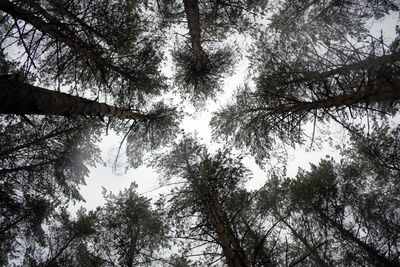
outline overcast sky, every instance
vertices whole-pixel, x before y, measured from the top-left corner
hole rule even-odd
[[[89,209],[93,209],[104,203],[102,196],[102,187],[115,193],[129,186],[132,181],[138,184],[138,192],[149,198],[157,198],[160,193],[169,191],[168,188],[159,188],[159,182],[158,175],[151,169],[144,165],[136,169],[132,169],[125,173],[124,170],[124,151],[121,152],[120,162],[121,168],[115,172],[111,168],[121,138],[110,132],[108,136],[104,136],[98,147],[101,148],[104,161],[108,162],[107,166],[100,165],[91,169],[90,176],[86,180],[87,186],[81,186],[81,192],[87,203],[78,203],[76,207],[71,207],[71,210],[75,210],[80,206],[84,206]],[[211,117],[211,112],[216,110],[231,97],[232,93],[245,79],[248,62],[244,59],[238,64],[234,75],[226,79],[224,83],[224,92],[219,95],[216,101],[208,101],[207,110],[196,114],[193,118],[188,117],[184,119],[181,127],[187,132],[197,132],[198,136],[213,150],[223,144],[216,144],[211,142],[211,131],[208,125]],[[320,148],[314,145],[310,151],[310,143],[306,143],[303,147],[292,148],[288,148],[287,177],[293,177],[296,173],[298,168],[309,169],[309,162],[316,163],[327,154],[335,158],[340,158],[339,153],[327,142],[322,142]],[[385,40],[390,43],[395,37],[395,25],[399,23],[399,17],[398,13],[393,13],[383,20],[377,21],[372,21],[369,23],[371,34],[378,38],[381,34],[381,30]],[[253,177],[246,186],[250,189],[256,189],[265,183],[269,166],[266,166],[266,172],[261,170],[254,162],[251,158],[245,158],[245,164],[253,173]],[[347,140],[346,134],[344,130],[334,125],[318,125],[322,132],[329,130],[332,140],[332,144],[344,144]],[[166,66],[167,76],[171,70],[171,66]],[[313,125],[309,125],[307,130],[311,133]],[[187,109],[193,114],[193,109]]]

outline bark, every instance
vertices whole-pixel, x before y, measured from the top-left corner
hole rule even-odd
[[[22,20],[30,24],[37,29],[55,39],[64,43],[83,57],[87,58],[94,62],[98,70],[102,70],[109,69],[118,73],[127,79],[136,79],[145,78],[135,74],[135,72],[131,70],[127,70],[116,65],[110,60],[103,58],[101,48],[94,44],[89,44],[84,41],[56,18],[50,14],[36,2],[31,0],[22,0],[22,2],[32,8],[37,12],[28,11],[9,1],[3,0],[0,3],[0,10],[10,15],[16,19]],[[48,22],[45,21],[40,17],[34,14],[38,13],[48,20]]]
[[[337,222],[321,211],[317,212],[322,219],[322,220],[329,224],[336,230],[337,230],[344,239],[354,242],[356,244],[363,250],[368,254],[374,265],[378,266],[393,267],[397,267],[400,265],[396,262],[386,257],[379,251],[370,245],[361,240],[350,231],[346,229],[343,225]]]
[[[7,79],[0,79],[0,114],[20,114],[43,115],[74,116],[72,115],[90,115],[104,117],[115,117],[121,119],[134,119],[147,120],[156,119],[156,116],[146,115],[136,112],[129,111],[105,104],[60,92],[34,86],[20,82]]]
[[[394,86],[388,85],[366,91],[359,91],[348,94],[340,95],[316,101],[310,102],[300,102],[292,104],[286,105],[282,105],[275,107],[261,107],[250,109],[243,110],[245,113],[248,112],[267,111],[271,113],[296,113],[309,112],[313,110],[323,109],[327,109],[336,108],[342,106],[350,106],[356,104],[367,104],[365,105],[376,103],[383,101],[390,103],[400,98],[400,86]]]
[[[201,31],[200,22],[199,5],[198,0],[183,0],[185,12],[189,30],[189,34],[191,38],[192,49],[194,54],[195,64],[196,70],[200,72],[204,67],[204,53],[203,49],[201,45]]]

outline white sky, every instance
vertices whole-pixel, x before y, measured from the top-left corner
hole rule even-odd
[[[158,176],[150,167],[142,166],[137,169],[132,169],[125,173],[123,172],[124,167],[121,168],[122,172],[118,174],[114,173],[110,164],[107,166],[100,165],[95,168],[91,168],[90,176],[86,180],[87,186],[81,186],[81,192],[87,203],[78,203],[76,207],[71,207],[71,211],[76,209],[80,206],[84,206],[89,209],[94,209],[98,206],[103,204],[102,191],[103,187],[115,193],[129,186],[132,181],[138,183],[138,192],[149,198],[157,198],[161,192],[169,192],[168,188],[156,189],[160,187]],[[197,135],[202,138],[204,142],[211,145],[211,131],[208,125],[211,117],[211,112],[217,110],[225,101],[229,100],[232,93],[244,80],[248,62],[244,61],[237,65],[235,75],[227,78],[224,84],[224,93],[217,97],[217,101],[208,103],[208,110],[195,115],[195,118],[185,118],[181,127],[187,132],[197,132]],[[299,167],[305,169],[309,169],[309,163],[317,163],[328,154],[336,159],[340,157],[338,151],[331,147],[328,142],[323,142],[320,148],[313,146],[313,150],[309,152],[310,144],[308,143],[302,147],[292,148],[288,148],[287,176],[292,177],[296,174]],[[380,36],[382,30],[384,39],[390,43],[395,38],[395,25],[399,23],[399,14],[393,13],[384,20],[371,22],[370,25],[371,34],[377,37]],[[105,161],[113,161],[121,138],[110,132],[108,136],[103,136],[103,140],[99,144]],[[267,173],[261,170],[252,159],[246,157],[245,162],[246,166],[253,172],[253,177],[246,186],[250,189],[256,189],[263,185],[267,178]],[[344,144],[347,138],[344,130],[336,126],[319,124],[323,131],[330,130],[330,136],[335,144],[341,143]],[[121,163],[123,166],[123,157],[124,151],[121,151],[122,157]],[[311,133],[312,124],[307,130]]]

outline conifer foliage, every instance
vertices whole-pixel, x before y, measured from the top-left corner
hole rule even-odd
[[[400,10],[398,0],[266,0],[0,0],[0,266],[64,267],[174,266],[187,267],[210,266],[248,267],[299,266],[400,266],[400,180],[400,130],[398,120],[400,92],[400,25],[389,29],[383,25],[380,37],[370,33],[371,25],[389,24]],[[117,159],[121,149],[126,148],[127,167],[137,168],[150,158],[149,164],[159,175],[161,188],[171,190],[153,199],[139,193],[142,189],[133,180],[129,187],[119,192],[103,191],[103,204],[92,210],[71,207],[84,201],[80,189],[93,168],[102,162],[97,144],[109,130],[121,135]],[[319,145],[327,139],[341,152],[341,159],[326,156],[319,163],[301,167],[294,177],[287,177],[285,154],[288,146],[298,147],[307,142]],[[186,133],[180,124],[192,106],[199,112],[208,112],[209,102],[217,99],[223,104],[209,116],[213,144],[204,143],[192,133]],[[253,174],[246,165],[252,158],[266,173],[258,188],[250,190],[247,185]],[[248,67],[244,81],[237,80],[234,88],[223,87],[225,79],[233,75],[239,64]],[[337,142],[322,128],[335,125],[344,131],[349,140]],[[229,101],[218,99],[222,92],[231,96]],[[277,165],[270,168],[265,164],[267,160]]]

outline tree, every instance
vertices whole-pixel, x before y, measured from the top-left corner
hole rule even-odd
[[[7,77],[0,80],[1,91],[0,100],[1,108],[0,113],[5,114],[20,114],[49,115],[70,116],[77,115],[107,117],[114,117],[119,119],[138,120],[147,120],[158,119],[169,115],[153,113],[147,115],[132,111],[119,108],[102,103],[56,91],[49,90],[13,80]],[[166,113],[174,114],[172,110],[166,110]]]
[[[233,33],[252,29],[255,23],[249,16],[260,13],[264,4],[256,1],[213,1],[209,0],[201,1],[184,0],[183,3],[176,1],[167,1],[161,0],[157,2],[157,9],[163,20],[161,25],[172,27],[176,25],[180,25],[181,20],[185,20],[188,31],[188,35],[176,40],[174,49],[172,55],[176,64],[175,82],[184,97],[188,98],[197,106],[209,98],[214,98],[221,89],[222,80],[227,75],[231,74],[239,53],[232,45],[227,45],[222,42]]]
[[[287,0],[289,1],[282,1],[280,5],[276,7],[277,11],[271,16],[271,28],[283,34],[287,37],[291,36],[296,38],[301,35],[309,37],[315,36],[322,37],[325,41],[334,40],[345,40],[347,35],[354,37],[359,37],[360,33],[366,33],[365,23],[369,19],[378,19],[383,17],[393,11],[398,11],[399,9],[397,1],[386,0],[380,1],[373,0],[355,1],[346,1],[334,0],[329,2],[308,0],[307,1]],[[332,34],[331,38],[327,38],[327,34]]]
[[[200,145],[193,138],[187,137],[175,145],[169,153],[165,155],[155,164],[162,174],[164,179],[170,179],[175,178],[181,186],[174,189],[171,197],[166,204],[168,205],[168,212],[176,229],[176,239],[189,240],[188,250],[205,246],[204,253],[209,256],[208,263],[219,261],[216,257],[221,253],[228,266],[251,266],[250,256],[255,246],[245,247],[249,225],[243,225],[242,219],[239,215],[241,209],[245,209],[248,207],[241,207],[242,202],[235,200],[241,195],[242,185],[247,178],[248,172],[238,158],[232,158],[226,150],[219,151],[214,155],[209,154],[204,146]],[[260,266],[272,266],[271,258],[264,258],[264,263]],[[254,245],[254,236],[250,238]],[[191,240],[194,244],[190,246]]]
[[[365,255],[367,260],[372,264],[380,266],[397,266],[398,257],[390,251],[385,249],[381,250],[377,245],[379,243],[387,243],[388,247],[392,248],[393,246],[391,238],[384,238],[384,236],[390,236],[391,228],[381,228],[380,223],[376,224],[363,216],[361,211],[366,208],[371,209],[369,196],[375,195],[374,191],[368,191],[366,171],[354,165],[343,166],[340,170],[338,177],[331,162],[322,161],[319,166],[312,166],[311,172],[298,174],[297,181],[292,184],[293,203],[298,203],[306,213],[315,215],[321,224],[329,227],[339,236],[339,240],[344,240],[349,247],[348,251],[349,257],[354,257],[355,261],[363,262],[353,256],[358,252],[352,252],[350,248],[355,245],[356,249]],[[366,184],[366,192],[354,185],[355,182]],[[384,212],[389,212],[383,217],[387,219],[391,211],[381,206],[380,210]],[[312,199],[305,199],[305,193],[312,197]],[[345,179],[342,186],[340,180]],[[348,257],[347,261],[352,260]],[[341,179],[339,175],[343,175]]]
[[[109,94],[116,100],[119,106],[137,105],[143,99],[142,94],[156,93],[165,88],[164,79],[158,70],[158,65],[161,60],[161,54],[157,51],[159,44],[157,38],[150,38],[140,29],[149,23],[145,19],[141,19],[140,2],[127,1],[112,3],[105,1],[72,1],[54,0],[38,2],[28,0],[15,2],[9,1],[3,1],[0,8],[5,14],[3,24],[7,28],[4,40],[6,47],[14,39],[22,45],[27,57],[24,70],[25,75],[29,73],[32,66],[38,70],[37,74],[45,78],[49,73],[52,81],[56,80],[59,84],[72,85],[74,90],[89,89],[98,94],[102,93]],[[109,23],[109,18],[120,19],[120,24]],[[10,21],[12,16],[13,22],[5,24]],[[23,20],[22,26],[18,23]],[[41,57],[43,61],[38,62]]]
[[[166,236],[168,228],[162,218],[160,212],[151,208],[150,200],[140,195],[136,192],[137,185],[132,183],[130,187],[120,192],[117,196],[111,193],[107,195],[106,191],[102,192],[106,201],[104,207],[99,207],[96,212],[98,216],[96,225],[97,235],[94,239],[93,254],[101,258],[105,261],[107,266],[125,266],[129,267],[138,266],[147,266],[156,261],[155,253],[167,246]]]
[[[62,65],[55,67],[58,78],[64,79],[66,85],[73,83],[76,93],[84,93],[89,85],[93,89],[98,87],[118,105],[117,107],[70,95],[33,86],[32,78],[27,69],[18,70],[7,67],[1,80],[2,92],[1,101],[3,108],[2,113],[11,114],[36,114],[69,116],[79,114],[85,116],[98,116],[101,121],[104,116],[119,118],[118,122],[109,120],[107,125],[125,134],[122,142],[126,139],[140,143],[129,145],[138,151],[132,155],[131,165],[136,166],[141,163],[141,158],[146,150],[153,149],[164,143],[175,134],[180,115],[162,103],[148,104],[143,97],[152,90],[160,90],[160,84],[148,84],[149,81],[160,82],[158,67],[160,59],[158,54],[146,45],[147,39],[137,37],[141,34],[138,6],[128,1],[111,7],[107,1],[100,1],[96,4],[92,2],[71,2],[62,9],[53,9],[63,3],[58,0],[53,0],[39,4],[33,1],[22,1],[17,3],[5,2],[0,5],[4,11],[31,24],[33,28],[26,25],[22,29],[27,31],[23,34],[18,23],[8,23],[9,15],[4,16],[3,24],[7,29],[3,42],[15,38],[26,46],[26,38],[31,35],[29,49],[25,50],[28,60],[35,61],[36,49],[45,57],[49,47],[54,47],[52,42],[64,42],[66,46],[61,46],[55,53],[51,53],[43,67],[49,67],[53,62]],[[122,16],[129,31],[120,32],[125,28],[116,30],[113,25],[103,26],[104,20],[109,16]],[[77,61],[87,58],[84,64],[78,63],[70,65],[70,56],[63,57],[64,53],[72,53]],[[111,60],[111,54],[104,58],[104,54],[107,49],[112,53],[122,54],[115,59],[121,61],[117,64]],[[139,109],[152,109],[147,116],[137,111]],[[42,37],[35,39],[36,30],[42,31]],[[80,12],[89,12],[85,18],[81,17]],[[96,18],[93,23],[86,20],[92,16]],[[2,58],[5,65],[12,65],[7,60]],[[75,77],[73,82],[68,77],[72,73]],[[136,46],[131,46],[133,41],[141,43]],[[83,75],[82,79],[77,77],[79,72]],[[62,68],[68,65],[66,73]],[[92,72],[106,72],[99,75]],[[101,95],[98,90],[96,100]],[[106,74],[111,70],[117,73]],[[128,118],[128,122],[119,120]],[[125,78],[124,72],[130,76]],[[74,70],[67,70],[70,66]],[[16,28],[18,33],[13,34]],[[65,60],[69,63],[60,62]]]
[[[43,267],[48,266],[91,266],[95,267],[106,266],[148,266],[157,261],[158,257],[154,254],[167,246],[166,234],[168,227],[162,220],[161,214],[151,208],[149,199],[138,195],[136,191],[136,186],[133,182],[130,187],[116,195],[103,191],[106,202],[104,206],[100,206],[94,211],[79,210],[73,219],[63,207],[60,213],[53,213],[46,223],[46,229],[43,233],[41,239],[28,238],[22,246],[25,253],[23,265]]]
[[[176,114],[161,104],[156,104],[152,112],[146,115],[132,111],[124,110],[104,104],[59,92],[32,86],[9,78],[1,80],[1,113],[16,114],[21,114],[25,121],[19,121],[17,116],[9,115],[3,118],[1,132],[3,137],[0,147],[0,159],[3,168],[0,172],[2,179],[2,197],[5,204],[0,214],[4,222],[1,230],[4,235],[5,250],[2,254],[2,260],[10,256],[15,249],[17,240],[30,236],[26,234],[26,226],[33,224],[38,230],[32,233],[40,233],[41,228],[40,224],[64,201],[71,201],[82,200],[79,191],[79,185],[85,183],[84,177],[90,174],[86,164],[93,166],[99,161],[98,150],[94,144],[99,138],[101,124],[92,121],[76,115],[104,117],[109,116],[133,121],[128,130],[122,123],[113,123],[115,129],[125,130],[131,148],[133,143],[137,142],[133,165],[141,161],[144,151],[158,147],[171,136],[170,127],[176,127],[175,118],[169,117],[168,112],[174,117]],[[47,114],[45,118],[35,117],[27,118],[24,114]],[[68,116],[67,120],[48,116],[55,115]]]
[[[340,26],[336,26],[317,35],[311,35],[307,30],[308,22],[302,20],[295,33],[289,30],[261,36],[254,46],[253,67],[255,71],[255,87],[246,84],[238,89],[233,101],[214,114],[211,124],[215,136],[232,141],[238,148],[246,147],[260,160],[268,156],[277,140],[283,141],[283,143],[292,145],[304,142],[303,125],[310,122],[333,120],[349,128],[348,123],[344,122],[347,118],[369,114],[392,114],[396,110],[393,106],[399,97],[399,80],[398,71],[399,53],[390,51],[383,41],[360,33],[356,35],[361,39],[357,42],[344,37],[351,31],[344,32]],[[339,15],[340,8],[348,3],[337,2],[337,7],[331,11]],[[364,20],[364,16],[370,16],[357,10],[358,18]],[[311,23],[326,25],[327,21],[319,20]],[[307,2],[310,6],[319,5],[320,1]],[[344,38],[334,39],[336,33]],[[296,5],[291,8],[299,11],[300,7]]]
[[[299,241],[298,247],[303,247],[308,258],[320,266],[341,265],[359,265],[372,264],[378,266],[397,266],[399,259],[396,234],[398,227],[397,213],[396,208],[398,200],[398,188],[397,184],[398,176],[391,164],[380,164],[380,155],[373,156],[370,151],[387,151],[387,155],[394,159],[397,153],[393,150],[398,142],[398,128],[389,130],[384,123],[382,127],[375,125],[371,134],[367,136],[359,129],[352,142],[343,152],[346,157],[339,163],[330,158],[323,160],[317,165],[311,165],[311,171],[300,170],[294,179],[276,177],[267,182],[257,197],[258,209],[266,220],[275,219],[285,229],[291,233],[292,242]],[[280,239],[276,247],[282,246]],[[280,255],[274,255],[277,259]],[[295,249],[291,248],[293,254]]]
[[[33,241],[28,242],[25,251],[25,256],[23,265],[42,267],[53,266],[104,266],[104,260],[101,259],[88,252],[88,241],[97,231],[95,227],[96,215],[94,212],[86,212],[83,208],[77,212],[76,218],[71,218],[69,213],[65,210],[61,210],[61,213],[51,219],[43,241],[38,243]],[[84,262],[89,263],[88,265],[79,265]]]
[[[12,115],[2,118],[0,129],[1,138],[0,145],[1,184],[0,189],[2,201],[0,213],[1,221],[0,225],[2,249],[0,261],[7,262],[14,254],[18,255],[19,248],[26,240],[35,239],[41,239],[43,235],[42,224],[60,207],[71,201],[81,201],[82,197],[79,192],[79,186],[85,183],[85,178],[89,173],[88,166],[94,166],[99,160],[99,151],[95,144],[99,139],[100,129],[85,119],[70,121],[66,119],[53,118],[49,117],[43,118],[33,117],[28,122]]]
[[[23,47],[27,60],[22,67],[6,58],[7,54],[1,48],[1,92],[0,101],[2,106],[0,113],[7,114],[1,117],[1,138],[0,159],[3,168],[0,172],[2,184],[1,193],[4,203],[1,210],[1,221],[2,241],[5,245],[1,252],[1,262],[7,263],[19,249],[22,243],[33,238],[39,239],[43,237],[42,224],[50,218],[56,210],[67,202],[84,200],[79,193],[79,186],[85,183],[85,178],[89,173],[88,166],[99,162],[98,151],[93,143],[98,141],[100,121],[105,117],[109,117],[107,126],[125,133],[124,141],[127,137],[131,148],[137,149],[132,157],[135,166],[140,163],[144,152],[164,144],[174,133],[179,115],[161,103],[155,103],[151,111],[146,115],[132,109],[132,105],[145,108],[141,95],[150,93],[145,87],[151,87],[152,92],[159,90],[163,82],[158,70],[159,55],[147,43],[146,39],[136,39],[140,44],[133,49],[130,37],[138,35],[138,30],[131,23],[126,26],[134,32],[113,32],[112,25],[107,28],[88,23],[87,19],[92,16],[104,19],[116,10],[111,8],[106,0],[94,6],[90,1],[81,5],[77,2],[58,11],[52,9],[62,2],[54,0],[47,2],[24,1],[16,2],[7,1],[0,4],[0,9],[6,12],[1,18],[1,31],[5,36],[1,43],[6,47],[16,39]],[[117,104],[128,108],[120,108],[60,92],[61,80],[67,85],[71,83],[70,75],[74,75],[75,94],[84,93],[87,86],[97,85],[105,88],[105,96],[110,95]],[[31,85],[34,81],[34,76],[50,77],[55,69],[59,88],[54,91]],[[111,60],[111,54],[105,55],[105,47],[114,54],[125,55],[117,61]],[[126,5],[117,12],[134,12],[135,7]],[[79,252],[82,257],[90,258],[83,247]],[[92,14],[84,18],[77,14],[83,11]],[[122,17],[129,22],[133,18],[126,13]],[[33,76],[31,70],[31,66],[39,68]],[[44,64],[39,67],[38,60],[42,56]],[[100,19],[94,19],[95,23],[102,23]],[[111,84],[121,84],[120,89]],[[26,21],[21,27],[20,19]],[[118,121],[110,120],[117,117]]]

